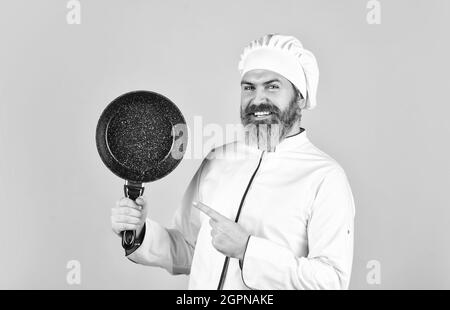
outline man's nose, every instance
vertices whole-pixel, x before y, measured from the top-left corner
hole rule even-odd
[[[267,97],[265,91],[262,89],[256,89],[255,94],[255,96],[253,100],[253,104],[254,104],[258,105],[263,103],[267,103]]]

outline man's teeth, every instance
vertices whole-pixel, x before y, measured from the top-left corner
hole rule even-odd
[[[270,114],[270,112],[268,111],[265,111],[261,112],[257,112],[253,113],[254,115],[258,117],[261,116],[265,116]]]

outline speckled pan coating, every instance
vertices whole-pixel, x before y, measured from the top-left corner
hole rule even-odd
[[[116,175],[126,180],[145,183],[157,180],[165,176],[175,169],[181,160],[170,155],[176,145],[180,146],[179,152],[185,154],[187,143],[187,132],[183,131],[183,136],[175,137],[173,133],[173,127],[177,124],[186,124],[183,116],[177,106],[167,98],[157,93],[148,91],[132,91],[117,98],[106,107],[99,119],[96,131],[96,142],[98,151],[103,162]],[[183,143],[174,143],[176,139],[181,139]]]

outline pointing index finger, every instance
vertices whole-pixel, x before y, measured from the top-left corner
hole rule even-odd
[[[221,214],[205,204],[199,201],[195,202],[193,202],[194,207],[195,207],[207,215],[211,218],[216,221],[228,220],[228,218],[227,218]]]

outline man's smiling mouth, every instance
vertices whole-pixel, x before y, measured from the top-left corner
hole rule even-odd
[[[262,112],[258,112],[250,113],[251,116],[258,118],[263,118],[269,116],[273,114],[273,112],[267,111],[260,111]]]

